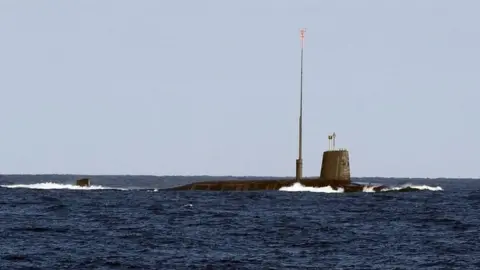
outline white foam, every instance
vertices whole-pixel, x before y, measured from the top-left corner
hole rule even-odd
[[[391,187],[381,190],[384,191],[388,191],[399,190],[407,188],[417,189],[420,190],[439,191],[443,191],[443,188],[439,186],[434,187],[426,185],[420,185],[406,184],[404,185]]]
[[[298,182],[291,185],[293,186],[282,187],[279,189],[280,191],[297,192],[311,192],[330,193],[341,193],[345,192],[343,188],[333,189],[333,188],[329,186],[321,187],[307,187]]]
[[[375,192],[374,188],[377,186],[364,186],[362,191],[365,192]]]
[[[1,185],[1,187],[10,188],[17,188],[38,189],[60,189],[81,190],[100,190],[111,189],[122,190],[126,190],[128,189],[118,188],[106,187],[98,185],[92,185],[87,187],[85,186],[80,186],[68,184],[64,184],[51,182],[44,182],[46,183],[24,184],[17,184],[5,185]]]
[[[341,188],[334,189],[330,186],[320,187],[307,187],[297,182],[291,186],[283,187],[279,189],[280,191],[297,192],[310,192],[331,193],[343,193],[345,189]],[[406,185],[388,187],[381,190],[382,192],[389,191],[394,191],[409,188],[421,190],[438,191],[443,191],[443,189],[439,186],[434,187],[426,185],[422,185],[404,184]],[[374,188],[379,187],[374,185],[365,185],[362,190],[364,192],[375,192]]]

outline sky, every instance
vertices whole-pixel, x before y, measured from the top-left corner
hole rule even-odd
[[[480,30],[480,1],[404,0],[393,1],[247,0],[238,1],[204,0],[155,1],[151,0],[52,1],[0,1],[0,8],[0,139],[0,174],[41,174],[224,175],[293,176],[298,152],[298,124],[300,77],[300,28],[306,28],[304,56],[303,150],[304,176],[320,175],[322,154],[328,147],[327,135],[336,132],[336,146],[349,149],[352,177],[480,177],[480,128],[478,118],[480,114]]]

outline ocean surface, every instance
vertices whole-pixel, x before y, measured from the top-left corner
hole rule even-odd
[[[81,188],[72,185],[79,176],[67,175],[2,175],[0,179],[0,269],[480,269],[480,180],[466,179],[407,179],[363,178],[352,180],[356,182],[380,183],[390,185],[393,191],[376,193],[368,192],[350,193],[335,192],[330,188],[310,189],[297,186],[280,191],[232,192],[193,191],[165,191],[160,189],[197,181],[215,179],[210,177],[91,176],[93,187]],[[408,186],[418,188],[417,192],[398,192],[400,188]]]

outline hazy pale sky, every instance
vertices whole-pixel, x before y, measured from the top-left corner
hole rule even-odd
[[[304,175],[319,175],[322,153],[328,146],[327,134],[337,132],[337,145],[350,150],[352,176],[433,177],[479,177],[480,151],[479,103],[480,97],[480,1],[452,1],[359,1],[281,0],[259,1],[121,1],[83,1],[0,1],[0,93],[1,107],[0,173],[150,174],[159,175],[294,175],[297,154],[300,71],[300,49],[299,28],[306,27],[304,70]]]

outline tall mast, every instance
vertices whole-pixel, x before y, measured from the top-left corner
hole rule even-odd
[[[303,177],[303,173],[302,148],[302,126],[303,104],[303,59],[304,39],[305,29],[300,29],[301,47],[301,54],[300,83],[300,104],[299,125],[299,141],[298,158],[296,161],[296,181],[300,181]]]

